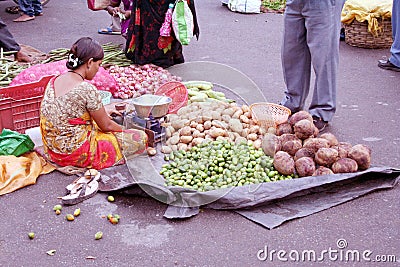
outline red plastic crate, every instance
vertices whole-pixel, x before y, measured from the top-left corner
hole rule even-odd
[[[5,128],[19,132],[24,133],[26,129],[36,127],[40,125],[40,107],[46,86],[49,81],[53,76],[44,76],[38,82],[24,84],[2,88],[0,88],[0,131]]]

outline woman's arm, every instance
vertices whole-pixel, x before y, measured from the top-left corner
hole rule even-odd
[[[112,16],[116,15],[117,12],[119,12],[119,6],[121,2],[121,1],[116,0],[118,1],[112,0],[114,1],[110,1],[110,5],[107,6],[105,10]]]
[[[110,131],[120,132],[123,130],[122,126],[113,121],[109,116],[109,115],[104,107],[103,107],[98,110],[94,111],[89,111],[89,112],[91,116],[99,127],[103,132],[112,132]]]

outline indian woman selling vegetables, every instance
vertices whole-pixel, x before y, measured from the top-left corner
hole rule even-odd
[[[147,136],[143,131],[131,129],[125,129],[111,119],[108,113],[118,112],[114,109],[106,110],[102,103],[101,97],[95,86],[85,81],[93,79],[101,64],[104,54],[102,47],[98,42],[88,37],[83,37],[74,43],[71,48],[66,65],[69,71],[52,78],[46,88],[41,106],[40,125],[45,154],[48,159],[61,166],[70,166],[102,169],[124,162],[124,156],[129,156],[143,152],[146,148]]]
[[[170,4],[174,4],[176,0],[133,0],[131,17],[128,29],[128,33],[126,45],[126,56],[136,64],[142,65],[151,63],[158,66],[165,68],[184,62],[184,58],[182,50],[182,46],[176,38],[173,32],[168,36],[160,36],[160,29],[165,19],[165,16]],[[193,33],[198,39],[199,33],[199,28],[197,22],[194,0],[186,0],[193,15],[194,26]]]

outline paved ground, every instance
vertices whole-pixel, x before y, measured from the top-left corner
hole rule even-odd
[[[56,172],[39,178],[37,184],[20,190],[0,198],[0,266],[125,266],[294,266],[293,262],[285,263],[278,260],[275,253],[274,260],[258,261],[257,252],[267,246],[269,250],[301,251],[308,250],[322,251],[337,248],[336,241],[341,238],[347,239],[348,249],[362,251],[373,250],[372,258],[378,255],[396,255],[400,261],[400,205],[400,187],[370,194],[322,212],[286,223],[276,229],[268,230],[234,213],[222,211],[205,210],[196,217],[185,220],[169,221],[162,217],[166,206],[150,198],[117,196],[114,204],[106,201],[106,194],[99,194],[79,205],[83,213],[73,222],[67,222],[64,218],[53,213],[52,208],[58,202],[56,198],[64,193],[64,188],[73,178]],[[373,164],[399,168],[400,152],[400,99],[399,95],[400,74],[377,68],[377,60],[389,54],[389,49],[369,50],[351,47],[342,42],[339,74],[338,109],[330,130],[342,141],[367,144],[373,149]],[[269,101],[276,102],[280,100],[284,86],[280,61],[280,49],[283,15],[273,14],[248,15],[232,13],[220,5],[219,0],[201,0],[197,4],[201,35],[199,41],[193,41],[184,51],[187,61],[211,61],[226,64],[241,71],[256,83]],[[0,15],[20,43],[30,45],[45,52],[60,47],[68,47],[81,36],[91,36],[103,43],[111,41],[120,43],[122,36],[97,35],[97,28],[108,25],[109,19],[106,13],[88,11],[84,0],[53,0],[44,8],[44,16],[29,22],[18,24],[11,21],[17,16],[5,13],[4,8],[13,4],[12,1],[0,1]],[[109,213],[119,213],[123,218],[119,225],[112,225],[100,216]],[[326,256],[322,266],[343,266],[341,259],[331,260]],[[352,263],[348,266],[382,266],[375,262]],[[104,238],[99,241],[94,241],[94,234],[100,230],[104,232]],[[35,240],[29,240],[26,235],[30,230],[36,233]],[[299,262],[299,266],[318,265],[314,262]],[[45,252],[52,249],[57,250],[54,256],[48,256]],[[72,212],[75,207],[67,207],[63,212]],[[396,266],[393,262],[384,266]],[[86,259],[91,255],[96,259]]]

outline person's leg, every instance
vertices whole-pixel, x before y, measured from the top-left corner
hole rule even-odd
[[[337,76],[339,57],[340,30],[341,26],[340,17],[341,11],[345,0],[322,0],[318,1],[306,0],[307,6],[305,10],[306,17],[307,39],[309,48],[311,53],[312,63],[315,73],[315,80],[313,96],[309,109],[310,114],[327,122],[331,121],[336,110],[336,98]]]
[[[24,14],[29,16],[32,17],[34,16],[34,11],[32,3],[32,0],[19,0],[19,5],[21,12],[25,13]]]
[[[34,15],[37,16],[41,16],[43,12],[43,8],[40,0],[32,0],[32,6],[34,11]]]
[[[393,39],[393,43],[390,50],[391,54],[389,61],[396,66],[400,68],[400,1],[396,0],[393,1],[392,16],[392,25]]]
[[[35,15],[31,0],[19,0],[19,8],[22,12],[23,14],[19,17],[18,18],[13,20],[15,22],[24,22],[32,20],[35,18]]]
[[[281,54],[284,80],[286,85],[285,96],[281,103],[283,105],[289,108],[292,112],[296,112],[302,110],[304,106],[305,100],[308,96],[310,84],[311,66],[311,59],[309,50],[307,45],[306,38],[305,19],[302,14],[302,10],[303,6],[302,1],[296,0],[288,0],[284,16],[284,28],[282,49]]]
[[[6,52],[11,51],[20,51],[20,49],[21,49],[19,45],[15,40],[13,36],[9,31],[6,24],[4,22],[0,17],[0,47],[2,47]]]
[[[119,16],[111,16],[112,18],[111,17],[112,22],[110,26],[113,32],[121,32],[121,22]],[[124,11],[124,7],[123,2],[122,0],[119,6],[119,8],[122,10],[120,11]]]
[[[111,23],[110,28],[111,28],[113,32],[120,32],[121,30],[121,25],[120,20],[118,16],[111,16]]]
[[[13,36],[9,31],[6,24],[3,22],[1,18],[0,19],[0,47],[4,49],[4,51],[8,52],[11,51],[17,51],[14,55],[15,60],[21,62],[31,62],[32,58],[27,54],[23,51],[22,51],[20,46],[19,45],[15,40]]]

